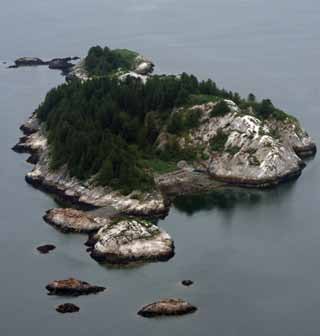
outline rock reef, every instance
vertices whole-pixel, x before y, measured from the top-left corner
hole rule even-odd
[[[42,59],[35,57],[22,57],[15,60],[14,65],[9,66],[9,68],[16,68],[30,66],[41,66],[45,65],[49,67],[49,69],[60,70],[64,71],[62,73],[66,73],[75,65],[71,62],[79,59],[79,57],[75,57],[55,58],[48,61],[43,61]]]
[[[159,301],[155,302],[144,307],[138,312],[138,315],[149,318],[161,316],[169,316],[182,315],[189,314],[194,312],[198,309],[186,301],[181,299],[171,298],[167,299],[163,299]]]
[[[107,288],[104,287],[92,285],[86,282],[78,280],[73,278],[70,278],[66,280],[57,280],[53,281],[46,286],[46,288],[49,292],[48,295],[69,296],[78,296],[82,295],[95,294],[103,291]]]
[[[79,312],[80,310],[80,308],[74,304],[70,303],[66,303],[59,305],[56,307],[56,311],[63,314],[68,313],[72,313]]]

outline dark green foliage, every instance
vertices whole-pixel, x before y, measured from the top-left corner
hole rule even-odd
[[[256,111],[257,115],[262,118],[267,118],[271,116],[275,109],[270,99],[266,99],[262,100],[261,104],[259,104],[258,108]]]
[[[256,98],[254,94],[250,93],[248,96],[248,102],[254,103],[256,100]]]
[[[130,70],[132,67],[135,59],[138,54],[129,50],[123,49],[118,49],[112,50],[107,47],[103,48],[97,46],[91,48],[88,53],[87,57],[85,59],[85,66],[90,75],[97,75],[95,76],[107,75],[120,68],[124,70]]]
[[[225,150],[230,154],[233,155],[237,154],[240,150],[240,147],[238,146],[231,146],[233,147],[229,147]]]
[[[223,100],[220,101],[220,102],[216,104],[210,113],[210,117],[220,117],[224,116],[230,112],[230,109],[227,103]]]
[[[188,109],[186,110],[182,110],[174,112],[171,116],[169,120],[167,129],[169,133],[175,134],[179,134],[184,131],[194,128],[198,127],[200,123],[201,111],[196,109]]]
[[[221,129],[219,129],[216,135],[210,140],[210,144],[211,150],[220,152],[224,150],[225,146],[226,143],[228,139],[228,135],[224,133]]]
[[[188,129],[190,129],[198,127],[200,123],[201,113],[201,111],[197,109],[191,109],[193,110],[188,110],[185,117],[185,127]]]

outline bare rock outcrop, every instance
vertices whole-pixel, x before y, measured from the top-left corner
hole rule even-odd
[[[100,262],[105,262],[113,264],[128,264],[134,262],[159,261],[165,261],[174,256],[174,244],[168,233],[146,220],[133,219],[121,219],[100,229],[91,241],[93,242],[91,257]]]
[[[76,296],[92,294],[98,293],[103,291],[107,288],[104,287],[92,285],[86,282],[78,280],[73,278],[71,278],[64,280],[57,280],[53,281],[46,286],[46,288],[49,292],[48,295],[69,296]]]
[[[66,233],[67,232],[90,233],[98,230],[106,225],[108,225],[112,222],[110,218],[96,217],[81,211],[69,208],[56,208],[47,211],[43,219],[48,223],[59,229],[61,231]]]
[[[248,111],[242,111],[233,101],[225,100],[229,108],[229,112],[222,116],[215,116],[211,114],[217,103],[212,102],[191,107],[191,110],[199,110],[201,117],[199,126],[189,131],[186,135],[179,139],[179,145],[183,148],[201,149],[203,159],[195,163],[196,170],[205,171],[216,180],[247,187],[268,187],[299,176],[305,165],[301,158],[315,153],[316,147],[313,141],[294,118],[290,117],[279,120],[272,118],[261,120]],[[163,132],[159,137],[159,148],[164,148],[165,144],[169,137]]]
[[[197,308],[186,301],[181,299],[170,298],[168,299],[163,299],[143,307],[138,313],[140,315],[144,317],[149,317],[147,318],[162,316],[168,316],[183,315],[195,312]]]

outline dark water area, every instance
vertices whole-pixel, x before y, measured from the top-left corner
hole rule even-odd
[[[42,216],[46,210],[57,205],[49,196],[25,184],[24,175],[32,166],[24,162],[25,157],[10,151],[20,135],[18,128],[43,99],[47,91],[64,80],[59,73],[42,67],[7,70],[3,61],[11,62],[19,56],[36,56],[44,58],[83,55],[91,45],[98,44],[135,49],[152,58],[160,73],[188,71],[202,78],[212,77],[221,85],[245,95],[252,91],[259,97],[270,97],[275,104],[298,117],[319,145],[320,118],[319,113],[320,2],[313,0],[198,0],[174,0],[65,1],[31,0],[26,3],[15,0],[0,0],[0,152],[1,156],[0,173],[0,336],[33,335],[127,335],[217,335],[221,336],[276,335],[319,335],[320,287],[319,158],[311,160],[298,180],[271,190],[261,191],[235,189],[177,200],[168,217],[158,223],[173,236],[176,247],[176,256],[167,263],[153,263],[134,268],[118,269],[100,266],[89,257],[83,245],[86,236],[62,234],[43,222]],[[67,316],[56,313],[54,306],[71,300],[46,296],[45,286],[49,281],[70,276],[108,287],[107,291],[97,295],[70,299],[81,308],[79,313]],[[182,297],[200,308],[198,312],[185,317],[150,320],[138,317],[136,313],[141,306],[162,297]],[[54,243],[58,248],[49,255],[40,255],[35,248],[43,243]],[[194,286],[187,288],[178,285],[182,279],[193,279]]]

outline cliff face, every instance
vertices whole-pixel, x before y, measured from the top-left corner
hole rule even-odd
[[[202,159],[195,163],[194,167],[207,173],[211,176],[219,180],[247,187],[263,187],[270,186],[300,175],[302,169],[305,165],[301,158],[315,153],[316,147],[313,141],[299,125],[297,121],[289,117],[283,120],[270,119],[263,121],[250,114],[243,111],[232,101],[225,100],[229,107],[229,112],[223,116],[211,117],[211,112],[217,103],[212,102],[205,104],[191,107],[190,109],[200,111],[201,118],[199,126],[179,137],[180,148],[195,150]],[[165,132],[160,135],[159,146],[163,148],[168,138]]]

